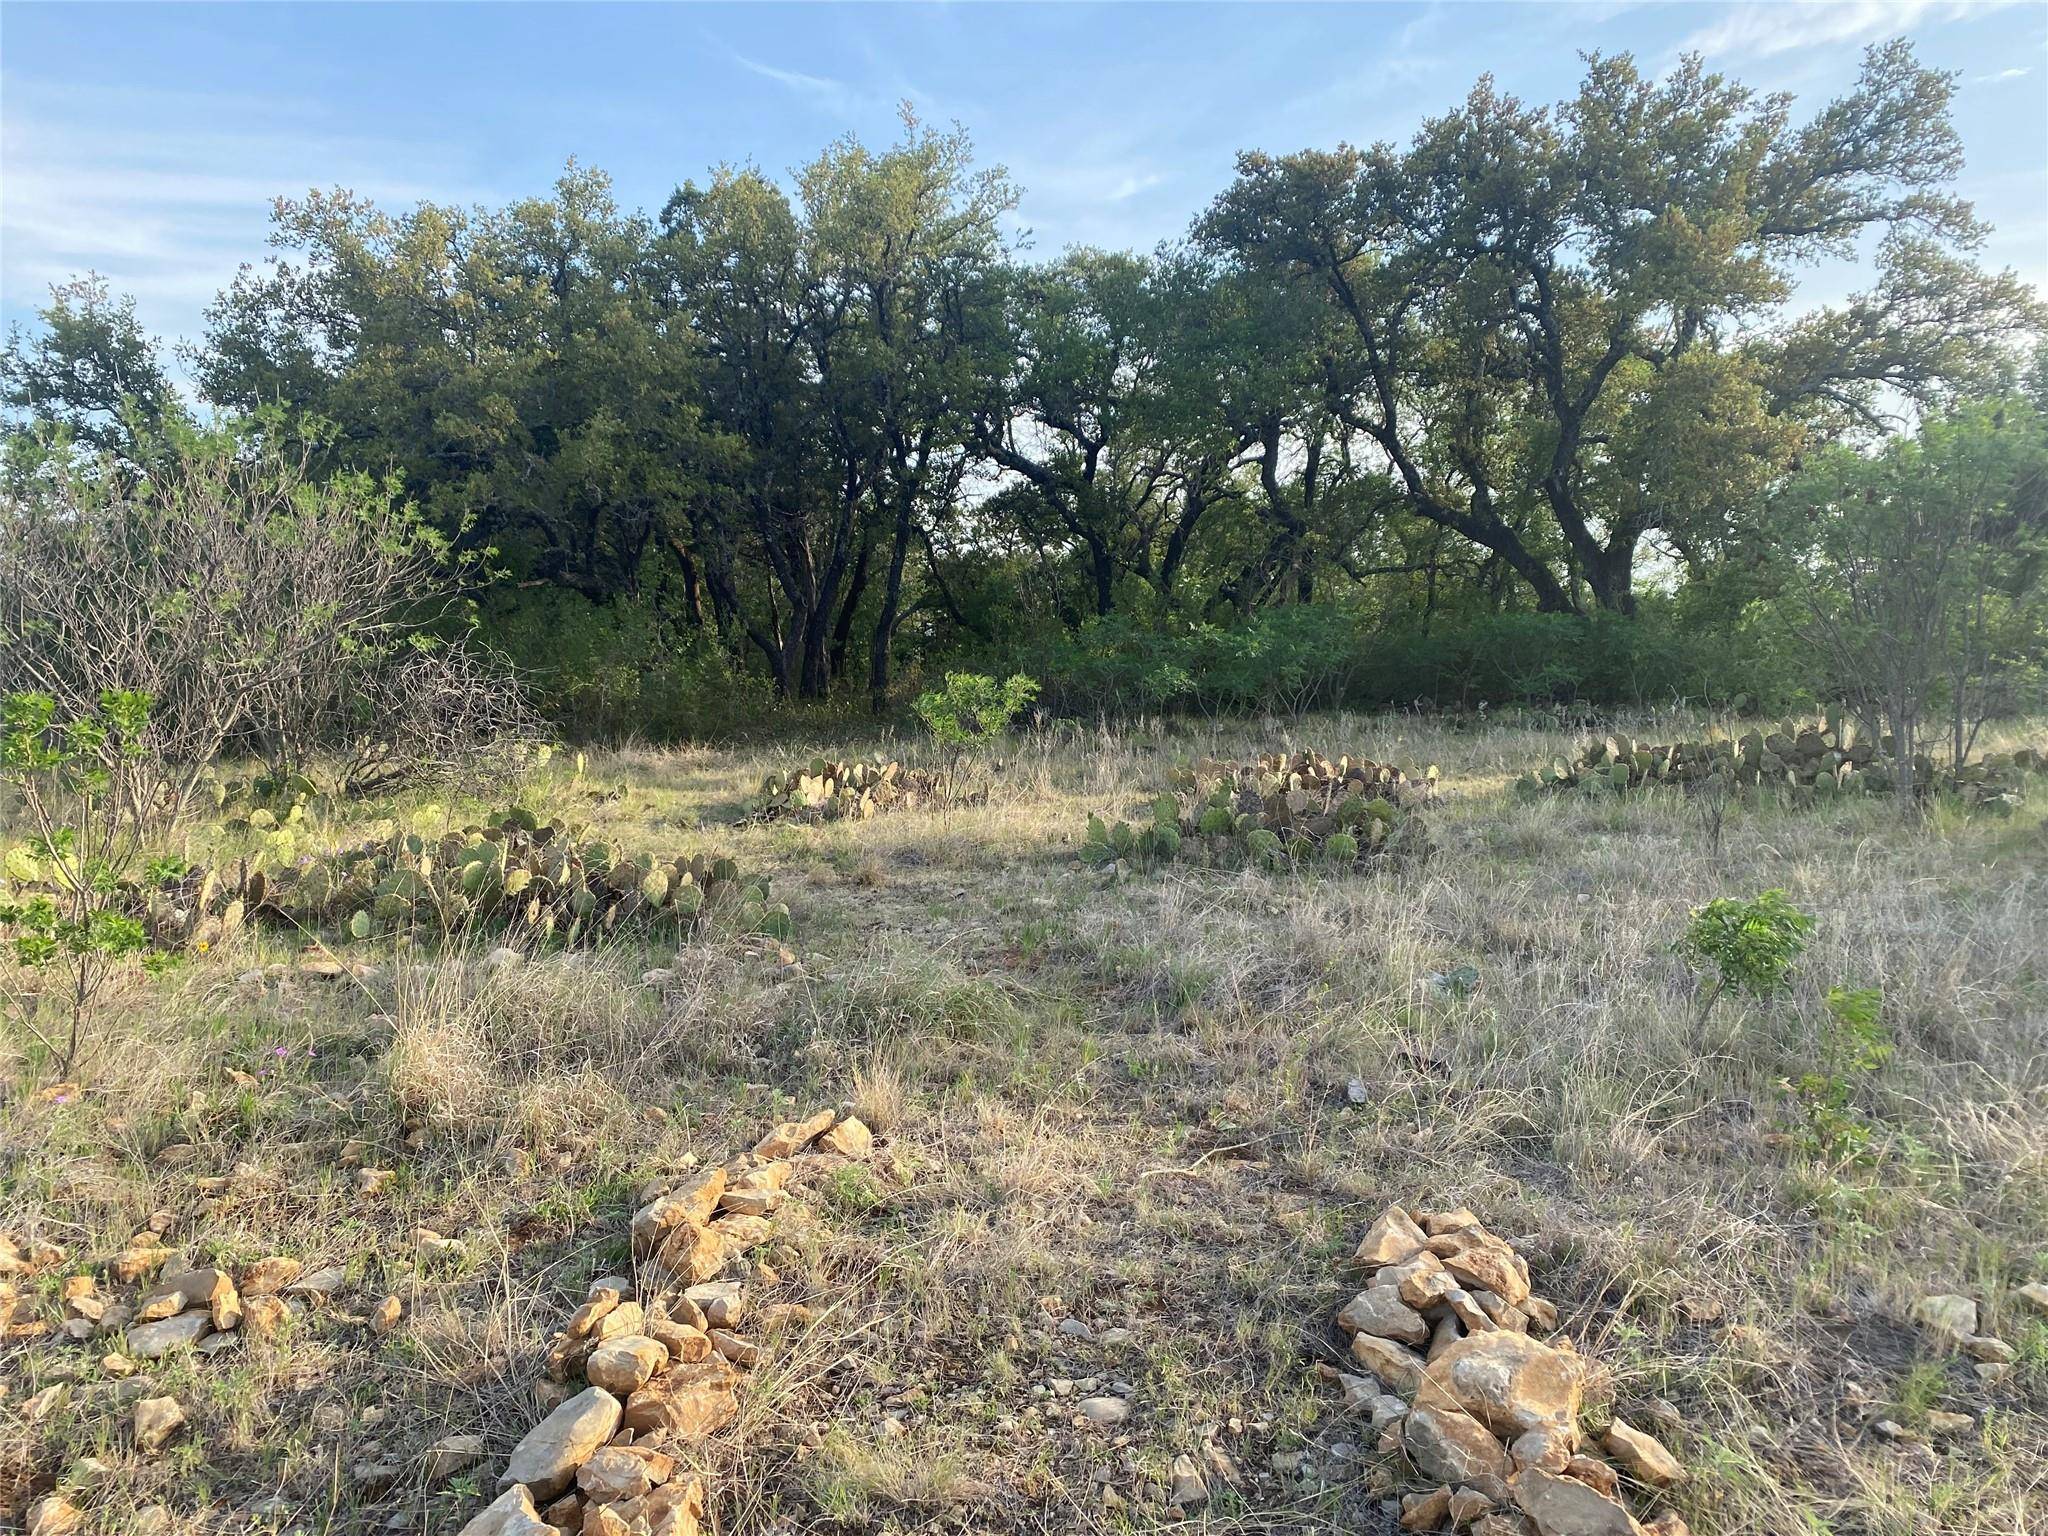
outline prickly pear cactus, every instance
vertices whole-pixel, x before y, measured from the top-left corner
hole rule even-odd
[[[814,759],[806,765],[767,774],[749,807],[749,819],[762,820],[792,818],[816,821],[869,818],[886,811],[915,809],[931,801],[936,787],[936,774],[908,769],[899,761],[833,761]]]
[[[1174,793],[1160,795],[1151,805],[1149,824],[1141,829],[1092,817],[1079,854],[1084,863],[1101,868],[1147,867],[1168,858],[1195,854],[1212,862],[1247,863],[1274,870],[1362,867],[1371,862],[1410,861],[1428,856],[1428,831],[1414,809],[1435,794],[1438,770],[1405,770],[1363,758],[1268,754],[1245,764],[1208,761],[1173,770],[1169,777]]]
[[[1527,799],[1560,789],[1578,789],[1594,796],[1668,784],[1686,789],[1724,787],[1779,794],[1799,803],[1830,801],[1848,793],[1888,791],[1895,786],[1890,740],[1868,740],[1840,711],[1832,711],[1821,721],[1750,730],[1741,736],[1653,745],[1614,735],[1588,744],[1571,764],[1561,760],[1517,778],[1514,792]],[[1958,767],[1941,768],[1925,755],[1916,756],[1911,768],[1920,793],[1952,795],[1968,806],[2008,807],[2019,802],[2026,777],[2044,770],[2043,754],[2023,747],[2013,753],[1989,755]]]
[[[771,901],[766,876],[745,876],[731,859],[704,856],[657,858],[649,852],[617,850],[602,841],[581,841],[560,819],[542,824],[531,812],[515,807],[482,824],[435,837],[403,832],[276,870],[190,871],[173,886],[151,893],[151,901],[198,936],[210,922],[267,921],[304,930],[329,930],[359,941],[395,932],[487,931],[544,944],[575,945],[633,931],[681,939],[717,923],[786,937],[792,930],[787,906]]]

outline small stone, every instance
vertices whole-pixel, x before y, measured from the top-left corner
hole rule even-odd
[[[1404,1496],[1401,1502],[1400,1526],[1405,1529],[1415,1531],[1431,1531],[1439,1528],[1447,1518],[1452,1497],[1452,1489],[1448,1486],[1441,1486],[1430,1492]]]
[[[737,1334],[725,1329],[714,1329],[709,1332],[709,1340],[715,1352],[734,1365],[743,1368],[752,1368],[760,1363],[761,1353],[759,1346]]]
[[[1181,1453],[1174,1458],[1170,1471],[1169,1504],[1188,1511],[1208,1502],[1209,1492],[1206,1481],[1193,1458]]]
[[[1402,1444],[1419,1470],[1447,1485],[1471,1486],[1502,1504],[1508,1498],[1508,1480],[1513,1468],[1507,1451],[1479,1420],[1439,1391],[1418,1395],[1401,1427]]]
[[[482,959],[481,968],[488,974],[518,967],[526,958],[521,951],[508,946],[493,947]]]
[[[1985,1385],[1994,1385],[2004,1382],[2013,1374],[2015,1367],[2009,1363],[1978,1363],[1973,1366],[1974,1373]]]
[[[820,1135],[815,1143],[819,1149],[860,1161],[870,1158],[873,1152],[873,1138],[870,1129],[858,1118],[849,1115]]]
[[[484,1436],[476,1434],[455,1434],[443,1437],[432,1444],[426,1452],[426,1475],[429,1481],[438,1484],[480,1462],[487,1450]]]
[[[1348,1333],[1356,1334],[1362,1332],[1412,1345],[1422,1344],[1429,1338],[1430,1328],[1421,1315],[1404,1302],[1395,1287],[1374,1286],[1358,1293],[1338,1314],[1337,1323]]]
[[[346,1282],[346,1272],[342,1267],[337,1266],[320,1269],[306,1274],[286,1286],[284,1294],[314,1298],[323,1298],[342,1288]]]
[[[684,1299],[698,1309],[703,1318],[702,1327],[734,1328],[742,1321],[744,1310],[744,1291],[739,1281],[697,1283],[684,1292]]]
[[[185,1412],[174,1396],[143,1398],[134,1405],[132,1420],[135,1443],[143,1452],[155,1452],[187,1421]]]
[[[1574,1455],[1569,1459],[1565,1471],[1566,1476],[1581,1482],[1612,1499],[1620,1500],[1620,1477],[1612,1467],[1596,1458],[1585,1455]]]
[[[1497,1502],[1475,1488],[1461,1487],[1452,1494],[1447,1507],[1448,1518],[1454,1527],[1465,1527],[1495,1509]]]
[[[578,1470],[576,1476],[577,1487],[587,1498],[607,1503],[644,1496],[654,1486],[648,1463],[627,1449],[606,1447],[598,1450]]]
[[[1927,1427],[1932,1434],[1943,1436],[1953,1436],[1967,1433],[1976,1426],[1975,1416],[1965,1413],[1932,1409],[1927,1415]]]
[[[755,1156],[766,1159],[786,1158],[801,1150],[833,1126],[838,1117],[835,1110],[822,1110],[802,1121],[781,1123],[766,1135],[752,1148]]]
[[[632,1395],[626,1402],[623,1423],[640,1437],[662,1430],[682,1444],[700,1440],[732,1420],[739,1411],[734,1389],[738,1377],[729,1364],[716,1357],[698,1363],[674,1365]]]
[[[1390,1206],[1372,1223],[1354,1254],[1353,1263],[1360,1267],[1374,1267],[1403,1261],[1422,1249],[1427,1241],[1426,1235],[1400,1206]]]
[[[1624,1506],[1580,1481],[1532,1468],[1516,1474],[1510,1487],[1515,1502],[1534,1524],[1540,1536],[1638,1536],[1639,1528]]]
[[[625,1334],[605,1341],[592,1351],[585,1364],[585,1373],[590,1383],[624,1398],[636,1391],[668,1365],[669,1351],[655,1338],[642,1334]]]
[[[1387,1386],[1398,1391],[1412,1391],[1422,1377],[1427,1365],[1422,1356],[1396,1342],[1362,1332],[1352,1336],[1351,1353],[1354,1359]]]
[[[2017,1360],[2017,1350],[2002,1340],[1988,1336],[1971,1336],[1962,1341],[1963,1351],[1977,1361],[2000,1364],[2011,1363]]]
[[[556,1536],[554,1529],[539,1518],[528,1489],[524,1485],[511,1487],[487,1508],[462,1527],[457,1536]]]
[[[695,1363],[708,1357],[712,1352],[710,1340],[705,1330],[666,1318],[652,1318],[647,1325],[647,1335],[662,1345],[671,1360],[684,1363]]]
[[[1433,1237],[1468,1229],[1483,1229],[1479,1218],[1468,1208],[1460,1207],[1453,1211],[1424,1213],[1421,1218],[1420,1224],[1427,1235]]]
[[[1975,1301],[1965,1296],[1950,1294],[1938,1294],[1922,1298],[1913,1308],[1912,1317],[1915,1322],[1946,1341],[1957,1343],[1978,1333],[1978,1310]]]
[[[370,1325],[373,1333],[379,1336],[387,1335],[397,1327],[403,1316],[403,1305],[400,1299],[393,1294],[382,1299],[373,1310],[370,1317]]]
[[[593,1386],[562,1404],[536,1426],[515,1447],[499,1482],[521,1484],[541,1498],[553,1498],[570,1484],[578,1467],[618,1429],[621,1417],[621,1403],[603,1388]]]
[[[2044,1316],[2048,1316],[2048,1282],[2035,1281],[2017,1287],[2013,1294],[2030,1308]]]
[[[1618,1416],[1613,1421],[1602,1440],[1603,1447],[1631,1477],[1648,1486],[1662,1488],[1684,1480],[1686,1476],[1684,1468],[1666,1447],[1652,1436],[1631,1426]]]
[[[245,1303],[253,1297],[275,1295],[296,1280],[301,1271],[300,1261],[286,1256],[272,1255],[258,1260],[242,1269],[237,1278],[237,1287]]]
[[[176,1349],[189,1347],[213,1330],[211,1320],[206,1312],[186,1312],[163,1320],[139,1325],[128,1330],[125,1339],[125,1350],[129,1355],[146,1360],[158,1359]]]
[[[36,1501],[28,1508],[26,1524],[26,1536],[70,1536],[82,1529],[83,1513],[60,1495],[52,1494]]]
[[[367,1196],[374,1196],[382,1192],[390,1183],[395,1176],[395,1170],[381,1168],[363,1167],[357,1169],[353,1176],[353,1185],[356,1193]]]
[[[254,1296],[243,1296],[244,1317],[241,1331],[252,1334],[261,1340],[273,1337],[289,1315],[289,1309],[279,1297],[268,1293]]]
[[[1101,1425],[1116,1425],[1124,1423],[1131,1415],[1131,1405],[1123,1398],[1111,1396],[1095,1396],[1081,1400],[1077,1405],[1079,1413],[1090,1422]]]

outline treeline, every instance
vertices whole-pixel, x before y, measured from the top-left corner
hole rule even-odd
[[[1443,699],[1603,688],[1554,658],[1574,643],[1666,657],[1654,689],[1702,673],[1709,653],[1669,637],[1688,628],[1724,651],[1782,587],[1786,489],[1831,454],[1863,451],[1904,420],[2004,398],[1982,430],[2039,434],[2044,372],[2026,359],[2043,317],[2028,285],[1972,263],[1983,229],[1952,189],[1962,153],[1948,114],[1953,83],[1897,44],[1870,50],[1855,89],[1808,117],[1689,62],[1654,80],[1625,57],[1594,58],[1571,100],[1535,108],[1481,85],[1405,145],[1248,155],[1184,239],[1149,255],[1081,249],[1038,260],[1005,235],[1021,195],[1000,169],[977,168],[965,135],[914,122],[883,149],[840,140],[783,184],[749,167],[684,182],[655,217],[620,209],[603,174],[571,165],[551,194],[497,208],[384,210],[341,190],[276,203],[271,258],[246,267],[212,307],[188,364],[205,408],[311,452],[317,470],[392,473],[436,532],[492,574],[474,585],[484,638],[520,663],[560,718],[584,729],[689,730],[693,714],[761,695],[888,694],[900,672],[955,656],[1036,657],[1078,698],[1211,702],[1233,654],[1245,663],[1229,699],[1259,701],[1260,643],[1278,646],[1322,681],[1371,673],[1376,691],[1411,697],[1385,657],[1437,637],[1413,690]],[[129,307],[91,280],[58,292],[38,331],[15,335],[5,357],[14,493],[27,493],[57,438],[135,464],[189,412]],[[1802,268],[1860,254],[1873,272],[1865,292],[1829,308],[1798,303]]]

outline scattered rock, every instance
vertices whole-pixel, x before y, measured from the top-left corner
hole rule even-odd
[[[388,1334],[397,1327],[403,1316],[403,1304],[396,1295],[388,1295],[380,1301],[370,1315],[370,1325],[373,1333],[380,1337]]]
[[[1081,1400],[1077,1405],[1079,1413],[1091,1423],[1108,1426],[1122,1424],[1130,1417],[1131,1407],[1127,1400],[1112,1396],[1093,1396]]]
[[[2048,1282],[2035,1281],[2017,1287],[2013,1294],[2021,1301],[2043,1316],[2048,1316]]]
[[[781,1123],[766,1135],[753,1147],[754,1156],[765,1159],[787,1158],[807,1146],[816,1138],[832,1128],[838,1117],[835,1110],[822,1110],[802,1121]]]
[[[524,1485],[511,1487],[486,1509],[462,1527],[459,1536],[559,1536],[555,1529],[540,1519],[527,1489]]]
[[[1938,1294],[1922,1298],[1913,1308],[1912,1317],[1915,1322],[1946,1341],[1957,1344],[1978,1333],[1978,1309],[1975,1301],[1965,1296],[1950,1294]]]
[[[858,1118],[847,1116],[817,1137],[816,1144],[820,1149],[863,1162],[873,1155],[873,1138],[870,1129]]]
[[[1995,1337],[1974,1335],[1960,1341],[1963,1351],[1977,1361],[1998,1364],[2008,1364],[2017,1360],[2017,1352],[2014,1347]]]
[[[622,1414],[620,1401],[602,1388],[593,1386],[559,1406],[516,1445],[499,1481],[519,1484],[543,1499],[562,1493],[572,1480],[578,1467],[618,1429]]]
[[[1205,1504],[1210,1496],[1207,1483],[1193,1458],[1185,1454],[1175,1456],[1171,1465],[1168,1503],[1183,1510],[1190,1510]]]
[[[442,1437],[427,1449],[425,1470],[427,1478],[431,1483],[440,1483],[483,1460],[486,1449],[484,1437],[477,1434],[455,1434]]]
[[[258,1260],[243,1268],[235,1283],[245,1303],[253,1297],[276,1295],[297,1279],[301,1271],[300,1261],[286,1256],[272,1255]]]
[[[1631,1477],[1649,1486],[1663,1488],[1684,1480],[1686,1471],[1669,1450],[1653,1437],[1631,1426],[1617,1416],[1603,1437],[1602,1446]]]
[[[1623,1505],[1578,1480],[1533,1468],[1517,1473],[1510,1486],[1514,1501],[1535,1526],[1539,1536],[1639,1536],[1640,1528]]]
[[[128,1355],[147,1360],[158,1359],[176,1349],[190,1347],[212,1330],[212,1322],[207,1312],[184,1312],[158,1321],[146,1323],[130,1328],[125,1336],[125,1348]]]
[[[28,1510],[26,1524],[26,1536],[71,1536],[82,1529],[83,1513],[60,1495],[52,1494],[36,1501]]]
[[[590,1383],[624,1398],[636,1391],[668,1365],[669,1355],[667,1348],[655,1338],[642,1334],[625,1334],[605,1341],[590,1354],[585,1364],[585,1374]]]
[[[1415,1531],[1432,1531],[1440,1528],[1448,1518],[1453,1490],[1448,1486],[1441,1486],[1432,1491],[1404,1496],[1401,1502],[1400,1525],[1405,1529]]]
[[[135,1404],[132,1417],[133,1432],[136,1445],[146,1453],[154,1452],[163,1446],[187,1420],[185,1412],[174,1396],[143,1398]]]
[[[1506,1447],[1474,1416],[1438,1392],[1420,1393],[1402,1424],[1402,1442],[1409,1456],[1423,1473],[1444,1483],[1476,1488],[1500,1504],[1507,1501],[1513,1467]]]
[[[1348,1334],[1364,1333],[1413,1345],[1426,1343],[1430,1335],[1430,1326],[1421,1315],[1403,1300],[1396,1288],[1376,1285],[1358,1293],[1338,1314],[1337,1322]]]
[[[1952,1436],[1967,1433],[1975,1427],[1977,1421],[1971,1414],[1933,1409],[1927,1416],[1927,1425],[1930,1433],[1941,1436]]]
[[[731,1421],[737,1414],[736,1373],[726,1361],[715,1357],[698,1363],[674,1365],[636,1392],[627,1400],[623,1423],[638,1436],[661,1430],[684,1444],[700,1440]]]

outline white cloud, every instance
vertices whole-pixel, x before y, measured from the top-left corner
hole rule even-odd
[[[2010,81],[2026,77],[2032,72],[2030,67],[2011,67],[1992,73],[1973,77],[1972,83],[1997,83]]]
[[[1679,52],[1698,52],[1710,58],[1727,55],[1773,56],[1804,49],[1868,42],[1904,33],[1924,24],[1940,24],[2002,6],[2008,0],[1775,0],[1731,6],[1715,23],[1691,33],[1679,46]]]
[[[328,131],[299,104],[265,97],[226,98],[168,91],[111,91],[8,80],[0,124],[0,302],[17,317],[46,303],[49,286],[89,270],[102,274],[116,292],[133,295],[144,326],[167,337],[196,337],[204,308],[244,262],[263,255],[272,199],[339,184],[386,205],[468,200],[459,175],[431,176],[451,158],[439,147]]]

